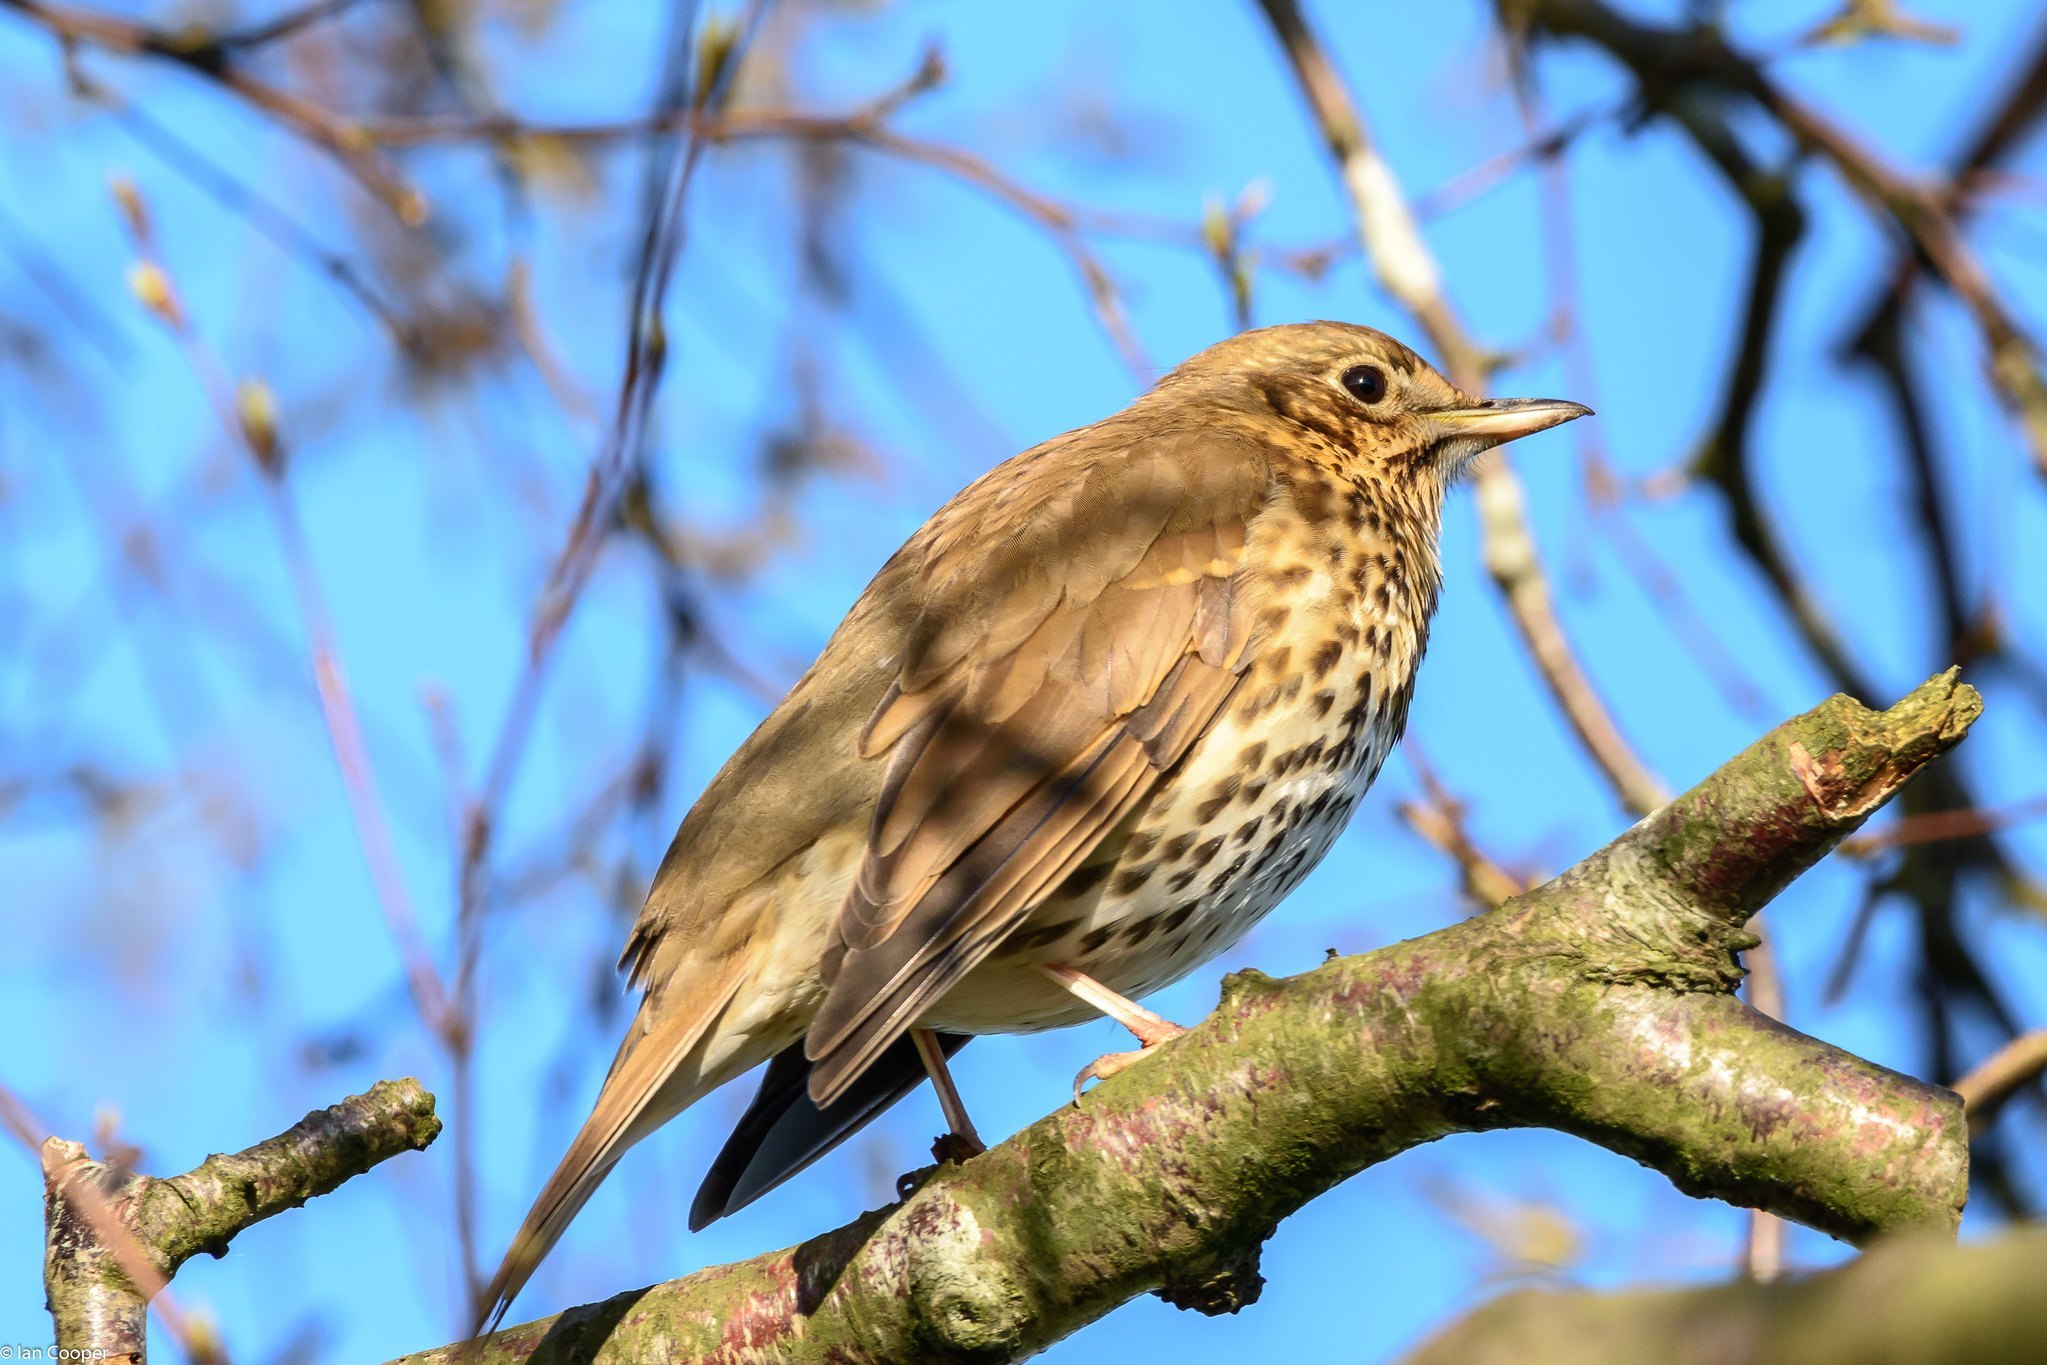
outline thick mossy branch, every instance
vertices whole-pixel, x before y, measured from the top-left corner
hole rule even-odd
[[[232,1238],[255,1223],[307,1202],[402,1151],[423,1149],[441,1132],[432,1096],[413,1079],[380,1082],[368,1092],[307,1116],[287,1132],[234,1155],[213,1155],[191,1172],[171,1178],[148,1177],[91,1160],[79,1144],[52,1137],[43,1147],[46,1188],[46,1289],[60,1347],[96,1354],[87,1358],[142,1359],[146,1299],[196,1253],[224,1254]]]
[[[1975,693],[1946,674],[1882,714],[1840,697],[1784,725],[1557,881],[1446,930],[1279,982],[1250,971],[1227,979],[1219,1008],[1196,1030],[965,1165],[940,1167],[903,1203],[803,1244],[498,1333],[467,1357],[459,1346],[406,1358],[414,1363],[1019,1360],[1147,1290],[1207,1311],[1231,1311],[1257,1296],[1256,1249],[1283,1217],[1354,1173],[1449,1132],[1541,1125],[1579,1134],[1656,1167],[1686,1191],[1768,1209],[1857,1242],[1902,1227],[1954,1232],[1966,1188],[1966,1128],[1957,1098],[1781,1027],[1733,998],[1746,919],[1964,733],[1980,708]]]
[[[1943,1236],[1922,1234],[1887,1240],[1856,1261],[1828,1272],[1765,1284],[1745,1280],[1699,1288],[1598,1293],[1521,1290],[1488,1304],[1445,1330],[1405,1360],[1405,1365],[1635,1365],[1651,1357],[1662,1365],[1766,1365],[1775,1361],[1805,1365],[1951,1365],[2029,1365],[2040,1360],[2039,1287],[2047,1278],[2047,1230],[2012,1232],[1992,1242],[1959,1247]]]

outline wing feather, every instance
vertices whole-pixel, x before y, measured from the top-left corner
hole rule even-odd
[[[1222,710],[1241,677],[1253,644],[1241,575],[1250,526],[1271,496],[1272,472],[1260,449],[1211,430],[1169,432],[1122,445],[1077,472],[1073,451],[1013,469],[1002,494],[958,502],[934,523],[920,560],[919,609],[909,624],[895,679],[862,736],[862,754],[889,760],[864,860],[837,921],[827,964],[828,993],[806,1040],[811,1096],[829,1105],[935,1001],[967,974],[1137,806]]]

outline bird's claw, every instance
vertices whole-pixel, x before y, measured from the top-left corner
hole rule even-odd
[[[1157,1020],[1157,1027],[1148,1028],[1140,1037],[1140,1049],[1104,1054],[1090,1062],[1076,1074],[1073,1084],[1073,1105],[1079,1106],[1085,1084],[1090,1080],[1102,1081],[1122,1071],[1148,1055],[1161,1044],[1186,1034],[1189,1030],[1165,1020]]]
[[[960,1164],[987,1151],[986,1145],[975,1134],[950,1131],[935,1139],[931,1148],[932,1156],[940,1163]]]

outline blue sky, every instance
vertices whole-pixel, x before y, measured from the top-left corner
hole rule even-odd
[[[162,1174],[265,1136],[382,1076],[416,1074],[451,1107],[445,1059],[410,1014],[308,685],[300,622],[262,503],[172,345],[132,304],[109,174],[134,177],[195,322],[231,372],[269,380],[295,453],[292,480],[429,942],[451,963],[454,867],[445,784],[422,691],[443,696],[473,782],[523,657],[526,615],[598,440],[519,365],[421,391],[361,309],[67,93],[49,41],[10,14],[0,30],[0,318],[48,336],[62,381],[0,353],[0,688],[0,773],[92,765],[157,794],[98,823],[54,797],[0,810],[0,1075],[59,1133],[84,1138],[105,1109]],[[804,486],[794,543],[750,579],[699,584],[709,627],[760,678],[791,682],[882,558],[951,492],[1012,451],[1115,410],[1134,393],[1066,261],[1017,216],[934,172],[863,156],[836,246],[855,264],[851,306],[836,313],[791,303],[788,164],[773,147],[735,144],[707,156],[667,317],[674,345],[652,452],[668,511],[697,528],[740,527],[755,509],[760,437],[792,417],[787,339],[807,336],[824,406],[874,462]],[[790,74],[803,107],[840,109],[899,81],[935,39],[952,79],[900,115],[905,131],[973,149],[1031,188],[1078,204],[1195,222],[1206,198],[1266,187],[1259,241],[1305,245],[1349,231],[1334,177],[1252,5],[855,6],[804,28]],[[1232,1319],[1208,1320],[1141,1298],[1049,1356],[1235,1360],[1244,1349],[1384,1358],[1494,1287],[1501,1257],[1454,1209],[1552,1206],[1581,1236],[1569,1277],[1593,1285],[1728,1274],[1743,1218],[1583,1142],[1530,1132],[1450,1139],[1363,1174],[1285,1223],[1266,1252],[1264,1300]],[[1569,208],[1595,392],[1574,391],[1551,347],[1501,377],[1499,390],[1591,402],[1603,453],[1626,480],[1680,466],[1715,410],[1746,273],[1747,218],[1670,128],[1604,122],[1573,146]],[[1829,688],[1727,537],[1723,507],[1704,489],[1626,508],[1752,694],[1731,698],[1589,511],[1574,427],[1514,452],[1568,629],[1626,733],[1668,784],[1681,787]],[[1889,260],[1883,239],[1837,181],[1807,175],[1811,217],[1756,435],[1757,474],[1793,553],[1890,700],[1940,667],[1889,422],[1866,380],[1837,366],[1830,345]],[[243,1235],[225,1260],[188,1265],[177,1291],[219,1318],[237,1360],[263,1361],[305,1338],[328,1360],[376,1360],[451,1336],[457,1283],[448,1228],[454,1145],[446,1140]],[[1448,583],[1410,730],[1490,848],[1521,867],[1558,870],[1629,823],[1563,729],[1482,574],[1469,499],[1455,501],[1443,542]],[[623,927],[602,886],[575,877],[491,916],[476,1113],[484,1258],[493,1259],[595,1093],[621,1018],[593,1009]],[[680,1213],[746,1095],[735,1088],[677,1121],[625,1161],[518,1304],[521,1319],[798,1240],[876,1204],[937,1129],[928,1092],[772,1198],[693,1237]],[[463,232],[449,270],[494,286],[515,250],[530,259],[535,302],[573,379],[601,399],[616,385],[638,155],[603,160],[594,194],[540,193],[528,224],[507,230],[487,158],[447,147],[402,162]],[[1400,178],[1419,193],[1525,141],[1479,4],[1311,7]],[[514,868],[631,755],[659,667],[646,564],[611,553],[565,636],[498,846]],[[1241,946],[1151,1003],[1191,1022],[1235,965],[1282,973],[1436,928],[1459,915],[1453,873],[1393,813],[1414,777],[1398,758],[1321,870]],[[1991,592],[2021,643],[2047,630],[2047,498],[1986,386],[1968,321],[1939,301],[1914,316],[1918,362],[1932,372],[1970,589]],[[2031,6],[1923,3],[1918,12],[1963,26],[1956,47],[1874,44],[1786,56],[1781,78],[1908,169],[1939,164],[2032,37]],[[1906,915],[1880,915],[1853,992],[1830,1008],[1819,997],[1868,869],[1827,863],[1771,910],[1796,1026],[1908,1072],[1921,1070]],[[664,26],[654,7],[567,5],[538,44],[493,9],[478,44],[501,101],[536,119],[629,118],[648,105]],[[90,58],[87,67],[342,247],[389,229],[319,156],[199,83],[159,68]],[[1424,226],[1475,334],[1508,349],[1537,340],[1549,306],[1535,179],[1526,173]],[[1101,240],[1145,349],[1161,370],[1230,330],[1210,265],[1183,249]],[[970,1049],[958,1077],[984,1135],[1008,1133],[1059,1103],[1077,1066],[1124,1041],[1107,1023]],[[630,847],[644,874],[690,800],[766,705],[707,667],[688,671],[659,818],[591,850],[608,868]],[[42,1341],[39,1179],[23,1153],[0,1158],[0,1340]],[[92,507],[142,506],[188,551],[179,611],[125,608]],[[1963,760],[1987,803],[2036,796],[2047,717],[1997,679]],[[1263,273],[1255,320],[1342,317],[1422,340],[1349,257],[1316,282]],[[2038,189],[2021,183],[1973,232],[2022,321],[2047,305]],[[2029,1024],[2047,1014],[2047,937],[2024,911],[1982,896],[1965,924]],[[1626,85],[1600,58],[1560,49],[1540,65],[1553,116],[1609,106]],[[96,348],[60,317],[23,266],[44,256],[116,333]],[[1733,7],[1735,33],[1770,48],[1830,11],[1828,4]],[[223,851],[222,823],[245,822],[261,854],[242,866]],[[1120,155],[1087,115],[1111,111],[1139,149]],[[2047,854],[2047,824],[2008,841],[2035,868]],[[1841,1250],[1800,1232],[1793,1259],[1820,1265]],[[257,626],[214,629],[230,605]]]

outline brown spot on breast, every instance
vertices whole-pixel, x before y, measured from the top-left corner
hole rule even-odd
[[[1112,892],[1118,896],[1129,896],[1144,886],[1156,869],[1156,864],[1148,863],[1141,863],[1121,869],[1112,883]]]
[[[1267,745],[1262,740],[1249,745],[1241,752],[1237,761],[1239,766],[1248,771],[1256,771],[1264,759]]]
[[[1308,669],[1313,678],[1319,680],[1328,674],[1342,659],[1344,652],[1342,644],[1335,640],[1329,640],[1316,648],[1308,662]]]
[[[1313,699],[1314,715],[1319,719],[1327,716],[1334,704],[1337,695],[1332,691],[1325,689],[1317,693]]]
[[[1207,824],[1233,801],[1241,785],[1241,775],[1232,774],[1216,785],[1210,797],[1202,802],[1196,809],[1196,820],[1202,824]]]
[[[1115,864],[1110,862],[1098,862],[1082,865],[1069,875],[1059,889],[1063,895],[1078,897],[1090,892],[1107,880],[1115,869]]]
[[[1001,951],[1016,952],[1045,947],[1067,936],[1077,927],[1078,920],[1069,920],[1054,924],[1023,929],[1011,934],[1002,944]]]
[[[1194,868],[1206,867],[1220,853],[1224,841],[1222,837],[1215,837],[1205,841],[1192,850],[1191,858]]]
[[[1163,862],[1176,863],[1182,858],[1198,837],[1198,832],[1188,832],[1176,836],[1167,842],[1163,850]]]

